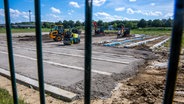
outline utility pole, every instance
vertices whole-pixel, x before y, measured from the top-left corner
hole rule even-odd
[[[29,10],[29,22],[31,22],[31,10]]]

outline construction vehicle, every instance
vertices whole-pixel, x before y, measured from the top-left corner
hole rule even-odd
[[[117,38],[127,37],[130,36],[130,29],[129,28],[125,28],[125,27],[126,26],[122,25],[120,30],[118,31]]]
[[[63,40],[64,45],[68,45],[80,43],[79,31],[76,29],[71,29],[67,31],[64,29],[63,25],[54,25],[51,29],[50,34],[49,32],[49,37],[53,39],[55,41],[62,41]]]
[[[96,22],[93,22],[94,30],[95,37],[96,36],[105,36],[105,34],[103,26],[98,26]]]
[[[61,41],[63,38],[65,34],[65,31],[63,25],[55,25],[53,26],[52,27],[50,31],[49,36],[49,37],[55,41]]]
[[[81,43],[80,42],[80,37],[77,29],[71,29],[65,33],[63,41],[64,45],[68,45]]]

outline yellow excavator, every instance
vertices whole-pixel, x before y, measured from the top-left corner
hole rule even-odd
[[[80,38],[79,33],[77,29],[70,29],[66,31],[67,30],[65,30],[63,25],[54,25],[54,27],[53,25],[49,34],[49,37],[55,41],[62,41],[63,40],[64,45],[68,45],[81,43],[80,42]]]
[[[50,31],[49,36],[49,37],[55,41],[61,41],[63,39],[66,32],[64,29],[64,26],[62,25],[56,25],[52,26],[52,27]]]

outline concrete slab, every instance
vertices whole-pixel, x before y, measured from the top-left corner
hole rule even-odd
[[[66,68],[68,68],[76,70],[84,71],[84,67],[72,66],[73,65],[77,65],[76,62],[74,62],[70,65],[54,62],[50,61],[43,60],[44,63],[53,65],[60,66]],[[14,54],[14,56],[21,58],[27,59],[30,60],[35,61],[38,59],[34,58],[31,57],[18,54]],[[98,70],[93,69],[92,72],[94,73],[106,75],[111,75],[111,73]],[[55,56],[51,57],[52,58],[54,59],[54,60],[61,60],[63,58],[61,56],[61,59],[59,58],[60,59],[55,59],[53,58],[57,58],[59,57],[53,57]],[[8,54],[9,53],[0,51],[0,53],[4,54]],[[69,64],[72,62],[70,61],[69,62],[68,60]],[[73,61],[75,60],[71,60]],[[82,63],[84,63],[83,61]],[[78,63],[78,60],[77,61]]]
[[[46,83],[49,83],[58,86],[67,87],[84,79],[84,71],[76,70],[70,70],[70,69],[58,66],[45,63],[44,64],[44,74],[45,78],[44,78]],[[14,60],[15,68],[16,73],[23,75],[32,79],[38,80],[37,67],[37,61],[25,59],[26,58],[14,57],[15,61]],[[7,64],[3,65],[4,62],[0,62],[0,67],[4,69],[9,69],[9,64],[5,63]],[[0,57],[4,60],[8,56],[5,54],[0,54]]]
[[[59,88],[65,89],[65,90],[74,92],[81,96],[83,95],[84,87],[84,45],[82,41],[80,44],[68,46],[62,46],[60,42],[43,42],[43,52],[44,74],[44,79],[46,83],[50,84]],[[114,79],[114,76],[117,76],[117,79],[121,79],[126,77],[120,77],[123,76],[130,73],[135,73],[138,66],[144,64],[144,58],[152,54],[140,51],[135,51],[124,49],[120,49],[103,47],[93,46],[92,51],[92,94],[99,95],[110,96],[111,92],[116,85],[116,79]],[[38,80],[37,76],[36,47],[35,41],[19,41],[16,37],[13,41],[14,52],[15,66],[16,73],[24,76],[34,80]],[[0,68],[6,69],[8,72],[8,64],[7,49],[6,44],[4,41],[0,46],[0,56],[3,61],[0,61]]]
[[[46,92],[50,92],[48,93],[54,94],[54,96],[59,96],[60,99],[61,97],[61,99],[66,101],[70,101],[74,100],[77,96],[77,94],[70,92],[54,86],[44,83],[45,89]],[[24,76],[19,74],[15,74],[17,80],[30,85],[34,87],[39,88],[38,81]],[[8,77],[10,77],[10,72],[4,69],[0,68],[0,74],[2,74]]]
[[[169,67],[168,66],[168,62],[160,62],[154,61],[152,64],[153,67],[156,68],[161,69]]]

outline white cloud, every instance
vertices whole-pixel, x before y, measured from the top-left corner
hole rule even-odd
[[[29,12],[27,11],[22,11],[15,9],[10,8],[10,18],[12,23],[19,22],[28,22],[29,20]],[[0,9],[0,23],[4,23],[5,22],[4,19],[4,9]],[[35,15],[31,13],[31,21],[35,21],[34,20],[35,17],[33,16]]]
[[[93,5],[95,6],[99,6],[103,5],[106,1],[107,0],[93,0]]]
[[[148,13],[148,15],[153,16],[161,16],[162,14],[162,12],[158,11],[152,11]]]
[[[120,8],[115,8],[115,11],[124,11],[125,9],[125,7],[118,7]]]
[[[56,13],[60,14],[62,12],[58,9],[53,7],[49,8],[51,9],[52,13]]]
[[[20,18],[29,19],[29,13],[27,12],[22,12],[18,10],[14,9],[11,9],[10,7],[10,14],[11,18],[15,18],[13,19]]]
[[[123,17],[123,20],[130,21],[135,21],[139,19],[128,18],[126,17]]]
[[[50,13],[52,14],[48,14],[42,18],[42,20],[46,20],[51,22],[62,21],[63,19],[60,15],[54,14]],[[49,17],[49,18],[48,19],[48,17]]]
[[[134,10],[130,8],[128,8],[127,11],[128,14],[135,14],[135,13],[144,15],[149,16],[162,16],[162,12],[158,11],[144,11],[138,10]]]
[[[16,10],[18,9],[14,9],[10,8],[10,14],[11,22],[15,23],[16,22],[22,22],[29,21],[29,14],[28,10],[27,12]],[[3,17],[4,19],[4,9],[0,9],[0,18],[2,18]],[[31,15],[31,18],[34,18],[34,15]],[[1,24],[3,21],[5,20],[1,21]]]
[[[154,6],[155,6],[155,3],[152,3],[149,5]]]
[[[131,2],[136,2],[136,0],[128,0]]]
[[[21,13],[19,10],[15,10],[10,8],[10,15],[13,17],[18,17],[22,14]]]
[[[0,24],[4,24],[5,23],[4,16],[4,9],[0,9]]]
[[[97,18],[97,19],[102,20],[107,22],[117,20],[122,20],[122,17],[120,16],[115,15],[111,15],[105,12],[98,12],[93,15]]]
[[[103,12],[99,12],[95,13],[95,16],[110,16],[110,14]]]
[[[166,18],[173,18],[174,14],[172,13],[168,13],[163,16]]]
[[[3,16],[4,18],[4,9],[0,9],[0,16]]]
[[[68,14],[71,15],[72,15],[73,12],[74,14],[74,10],[68,10]]]
[[[76,8],[80,8],[79,4],[76,2],[72,2],[74,1],[71,2],[68,4]]]
[[[52,17],[56,18],[60,18],[58,15],[52,14]]]
[[[129,14],[134,14],[134,13],[133,9],[129,8],[127,10],[128,15]]]
[[[22,17],[26,19],[29,19],[29,14],[26,12],[22,12]]]

